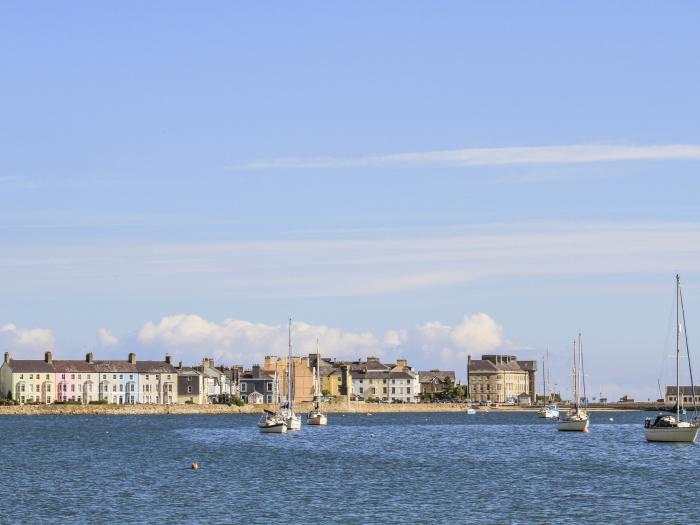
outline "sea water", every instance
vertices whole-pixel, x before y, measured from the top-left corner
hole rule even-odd
[[[353,524],[398,523],[700,523],[700,509],[695,497],[700,493],[700,446],[684,444],[649,444],[643,435],[644,412],[592,412],[590,433],[557,433],[555,424],[529,413],[489,413],[485,414],[445,413],[379,414],[330,414],[328,427],[304,426],[300,432],[262,435],[256,427],[257,415],[154,416],[37,416],[0,418],[0,523],[338,523]],[[193,462],[199,463],[199,471],[190,469]]]

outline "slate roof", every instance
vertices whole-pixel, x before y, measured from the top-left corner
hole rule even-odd
[[[195,376],[200,375],[199,371],[193,368],[189,367],[183,367],[177,369],[177,374],[183,376]]]
[[[170,364],[163,361],[138,361],[137,359],[135,366],[139,373],[167,374],[176,374],[177,370]]]
[[[419,376],[420,383],[429,383],[434,381],[432,380],[436,380],[441,382],[448,378],[454,383],[456,379],[456,375],[454,371],[447,371],[432,370],[428,371],[421,371],[417,372]]]
[[[103,373],[139,373],[135,365],[123,360],[107,360],[103,361],[94,361],[98,372]]]
[[[515,360],[507,363],[495,363],[489,360],[471,360],[469,363],[469,373],[480,372],[496,372],[500,371],[509,372],[524,372],[524,371]]]
[[[386,371],[388,372],[372,371],[363,372],[361,371],[351,371],[351,376],[353,380],[356,379],[414,379],[416,376],[407,372],[394,372]]]
[[[73,373],[78,372],[95,373],[99,372],[93,363],[89,363],[84,360],[54,360],[53,362],[56,373]]]
[[[32,373],[36,372],[45,373],[54,373],[54,368],[53,364],[46,363],[44,360],[21,360],[11,359],[9,363],[12,369],[13,373]]]
[[[692,396],[693,394],[691,386],[680,386],[681,395],[686,396]],[[666,386],[666,395],[676,395],[677,390],[675,385],[673,386]],[[695,385],[695,396],[700,398],[700,385]]]

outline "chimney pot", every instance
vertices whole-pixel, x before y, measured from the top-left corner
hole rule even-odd
[[[9,352],[5,352],[4,355],[4,363],[9,364],[11,357]]]
[[[136,362],[136,354],[132,352],[133,353],[129,353],[128,360],[129,363],[131,364],[135,364]]]
[[[93,362],[93,354],[94,353],[90,352],[86,354],[86,359],[85,357],[86,362],[92,364]]]
[[[165,362],[170,365],[172,365],[172,356],[168,354],[166,354],[165,358]]]
[[[45,351],[45,362],[49,364],[52,364],[52,353],[51,351],[47,351],[46,353]]]

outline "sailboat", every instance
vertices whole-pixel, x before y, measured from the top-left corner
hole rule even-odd
[[[587,432],[589,425],[589,417],[586,411],[582,408],[579,393],[579,371],[577,367],[577,356],[576,341],[573,342],[573,371],[575,406],[563,416],[560,415],[557,422],[557,430],[562,431],[578,431]],[[579,350],[581,365],[581,374],[583,377],[583,357],[581,345],[581,335],[579,332]],[[585,396],[585,381],[584,383],[584,398]]]
[[[327,416],[321,412],[320,407],[321,394],[320,379],[320,362],[319,343],[317,338],[316,366],[314,369],[314,407],[307,415],[307,424],[312,425],[318,425],[320,426],[327,425]]]
[[[280,411],[289,430],[292,431],[301,430],[301,418],[294,413],[294,399],[295,395],[294,388],[294,367],[292,361],[291,327],[292,321],[290,317],[289,322],[288,356],[287,363],[287,382],[286,386],[287,394],[287,398],[286,403],[282,406]]]
[[[644,431],[646,440],[650,442],[671,442],[694,443],[700,428],[697,421],[683,421],[681,415],[680,370],[681,322],[680,313],[682,313],[682,321],[685,326],[685,316],[679,275],[676,275],[676,393],[675,415],[667,414],[660,414],[652,423],[651,418],[646,418]],[[685,346],[688,353],[688,362],[693,399],[695,405],[695,389],[692,378],[692,370],[690,366],[690,360],[687,337],[687,331],[685,331]]]
[[[555,404],[546,404],[549,399],[547,395],[547,377],[545,371],[546,371],[544,358],[543,357],[542,365],[543,393],[543,402],[544,406],[538,411],[538,417],[541,418],[551,419],[559,417],[559,410]]]
[[[258,427],[262,433],[287,433],[287,425],[284,419],[279,412],[277,412],[265,409],[258,423]],[[273,383],[273,398],[275,399],[275,403],[279,406],[279,383],[276,371],[275,373]]]

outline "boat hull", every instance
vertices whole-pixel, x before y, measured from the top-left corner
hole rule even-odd
[[[301,430],[301,419],[297,416],[291,416],[285,418],[285,422],[288,430],[291,431],[296,431]]]
[[[581,420],[562,420],[560,419],[557,423],[557,431],[573,431],[584,432],[588,431],[589,423],[589,419]]]
[[[307,424],[317,426],[323,426],[327,425],[327,416],[323,414],[317,414],[311,416],[307,418]]]
[[[682,427],[645,428],[645,437],[648,442],[666,442],[689,443],[695,443],[696,441],[699,428],[695,426],[686,426]]]
[[[283,422],[278,423],[267,425],[258,425],[261,433],[287,433],[287,425]]]

